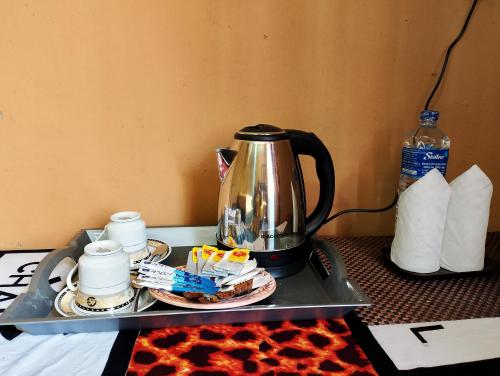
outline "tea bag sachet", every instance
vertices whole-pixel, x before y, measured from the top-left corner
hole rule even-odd
[[[202,274],[208,276],[226,276],[228,275],[227,271],[223,271],[215,269],[214,266],[221,261],[227,252],[219,250],[217,250],[211,254],[209,258],[205,264],[202,271]]]
[[[213,253],[219,250],[215,247],[210,246],[206,245],[203,245],[200,249],[199,247],[197,253],[198,259],[198,263],[197,274],[201,275],[203,273],[203,269],[206,263],[210,257],[212,253]]]
[[[193,274],[197,274],[198,272],[198,258],[197,253],[198,247],[193,247],[193,248],[189,253],[187,260],[186,269],[186,271]]]
[[[242,271],[241,269],[241,274],[245,274],[257,268],[257,260],[255,259],[250,259],[252,260],[248,260],[244,265]]]
[[[201,271],[203,266],[206,261],[207,260],[203,260],[202,255],[202,248],[200,247],[198,247],[195,252],[194,250],[192,251],[196,253],[196,257],[197,263],[196,262],[197,270],[196,274],[201,274]]]
[[[241,274],[246,262],[249,260],[250,250],[246,249],[241,249],[235,248],[225,254],[221,261],[214,265],[214,270],[221,271],[229,273],[227,274],[241,275]]]

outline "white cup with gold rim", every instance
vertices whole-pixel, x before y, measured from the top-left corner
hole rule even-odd
[[[132,303],[134,293],[131,286],[130,275],[130,262],[129,255],[125,253],[122,246],[119,242],[112,240],[102,240],[87,244],[84,248],[84,254],[79,258],[78,262],[68,275],[66,281],[69,290],[76,292],[75,305],[77,309],[86,313],[102,313],[124,309]],[[73,284],[72,279],[73,275],[78,268],[79,273],[78,284]]]

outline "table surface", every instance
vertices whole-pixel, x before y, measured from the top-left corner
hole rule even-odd
[[[454,320],[500,316],[500,273],[493,273],[482,275],[455,276],[450,278],[422,279],[399,273],[382,257],[381,250],[390,245],[393,236],[345,237],[337,237],[325,236],[321,238],[333,242],[344,258],[348,275],[356,281],[373,302],[372,307],[355,309],[355,317],[363,326],[434,321]],[[320,334],[324,331],[330,331],[329,335],[340,329],[337,335],[348,343],[354,344],[352,336],[347,327],[343,327],[342,321],[314,321],[304,324],[289,322],[271,325],[263,323],[245,324],[251,326],[248,331],[259,330],[268,334],[271,342],[280,337],[278,333],[283,332],[291,338],[300,339],[300,325],[305,325],[310,339],[313,330]],[[143,365],[138,362],[145,347],[164,342],[153,340],[174,334],[160,331],[152,335],[150,331],[143,331],[137,339],[133,336],[129,338],[129,350],[132,356],[129,366],[130,375]],[[487,234],[487,256],[500,263],[500,232]],[[218,335],[214,330],[210,331],[210,327],[198,329],[196,336],[198,342],[203,335]],[[226,332],[240,332],[245,330],[228,324]],[[375,372],[368,363],[364,363],[365,370],[369,375]],[[232,344],[244,347],[244,343],[233,342]],[[366,359],[361,352],[357,358]],[[225,329],[217,328],[220,335]],[[329,356],[324,352],[324,362]],[[367,332],[361,332],[363,340]],[[183,328],[168,329],[164,330],[178,330]],[[333,343],[335,339],[327,337]],[[370,360],[374,360],[367,351]],[[230,354],[226,361],[231,359]],[[355,335],[357,341],[360,337]],[[118,355],[123,357],[123,352]],[[223,337],[228,339],[227,334]]]
[[[416,277],[400,272],[382,257],[381,250],[390,246],[393,236],[370,236],[368,237],[324,237],[333,243],[343,256],[349,276],[355,280],[372,301],[372,306],[355,310],[365,325],[395,324],[493,317],[500,317],[500,273],[496,272],[461,275],[457,273],[448,277],[430,278]],[[500,232],[494,232],[487,235],[486,253],[489,258],[500,263]]]
[[[299,347],[302,339],[312,335],[323,335],[329,330],[337,330],[337,339],[330,342],[340,341],[342,348],[346,342],[357,340],[376,369],[363,362],[364,355],[356,357],[367,374],[378,371],[382,374],[399,374],[387,356],[383,357],[383,351],[380,347],[370,348],[368,326],[386,324],[455,320],[499,316],[500,274],[458,276],[428,280],[423,280],[399,273],[382,258],[381,250],[391,244],[392,236],[373,236],[371,237],[321,237],[333,243],[343,256],[349,276],[357,281],[374,303],[371,307],[356,309],[347,322],[352,332],[347,332],[342,329],[343,322],[315,320],[302,324],[290,322],[242,324],[239,328],[223,325],[191,329],[187,328],[175,328],[141,333],[136,342],[128,369],[129,373],[152,370],[152,365],[141,364],[141,356],[151,356],[161,363],[178,364],[184,361],[178,357],[170,357],[164,354],[158,342],[158,338],[177,338],[182,335],[192,339],[204,337],[198,331],[209,330],[211,336],[227,339],[232,339],[236,333],[258,333],[258,336],[251,336],[246,343],[230,342],[248,355],[247,361],[252,361],[259,357],[270,356],[265,360],[279,364],[286,364],[279,355],[292,343]],[[310,361],[294,361],[292,368],[308,365],[308,371],[321,370],[321,364],[327,364],[341,373],[346,364],[335,358],[338,353],[325,347],[320,356],[309,352]],[[493,257],[499,256],[500,233],[488,235],[488,256]],[[453,365],[425,370],[428,374],[439,374],[443,372],[455,372],[459,374],[464,371],[463,365]],[[471,362],[465,365],[467,371],[482,371],[486,373],[495,365]],[[262,352],[258,345],[264,343],[274,343],[276,349],[268,349],[271,353]],[[193,344],[182,343],[172,347],[172,351],[179,352],[178,346],[192,348]],[[235,369],[245,370],[244,365],[235,360]],[[218,349],[219,344],[208,343],[202,339],[202,345],[214,346]],[[218,350],[211,349],[215,351],[215,356],[207,356],[210,361],[218,358]],[[306,341],[302,350],[306,351],[310,343]],[[274,341],[278,338],[283,338],[283,342],[279,344]],[[425,371],[418,368],[415,372],[419,374]],[[303,336],[304,327],[309,332]],[[255,338],[266,338],[263,342]],[[367,330],[358,330],[362,326]]]

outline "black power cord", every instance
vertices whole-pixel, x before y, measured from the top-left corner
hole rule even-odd
[[[444,75],[448,62],[450,55],[452,50],[458,42],[461,39],[467,28],[472,15],[475,9],[478,0],[473,0],[473,2],[468,13],[464,23],[459,33],[450,45],[447,50],[440,74],[427,101],[425,106],[425,110],[427,110],[434,95],[439,87]],[[342,215],[356,212],[371,213],[383,212],[389,210],[397,204],[398,198],[397,192],[392,203],[384,208],[374,209],[356,208],[343,210],[334,214],[322,223],[325,224],[338,217]]]
[[[323,224],[325,224],[334,219],[340,216],[345,214],[358,212],[369,213],[383,212],[389,210],[395,206],[397,204],[398,200],[398,194],[396,193],[395,197],[392,203],[389,205],[383,208],[372,209],[366,208],[359,208],[349,209],[343,210],[334,214],[323,222]]]
[[[477,0],[473,0],[473,2],[467,16],[463,26],[458,35],[455,39],[450,45],[447,50],[440,74],[430,95],[425,105],[425,110],[428,110],[431,101],[441,82],[445,72],[451,52],[455,46],[462,37],[466,30],[477,3]]]

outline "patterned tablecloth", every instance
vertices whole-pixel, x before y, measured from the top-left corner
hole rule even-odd
[[[358,237],[345,238],[327,237],[329,241],[333,242],[343,256],[349,276],[357,282],[372,301],[372,307],[355,309],[357,314],[364,324],[371,325],[394,324],[448,320],[457,320],[500,316],[500,273],[460,275],[436,278],[421,278],[408,275],[400,272],[382,257],[381,250],[391,245],[392,237],[388,236]],[[486,255],[498,263],[500,258],[500,232],[487,234]]]

